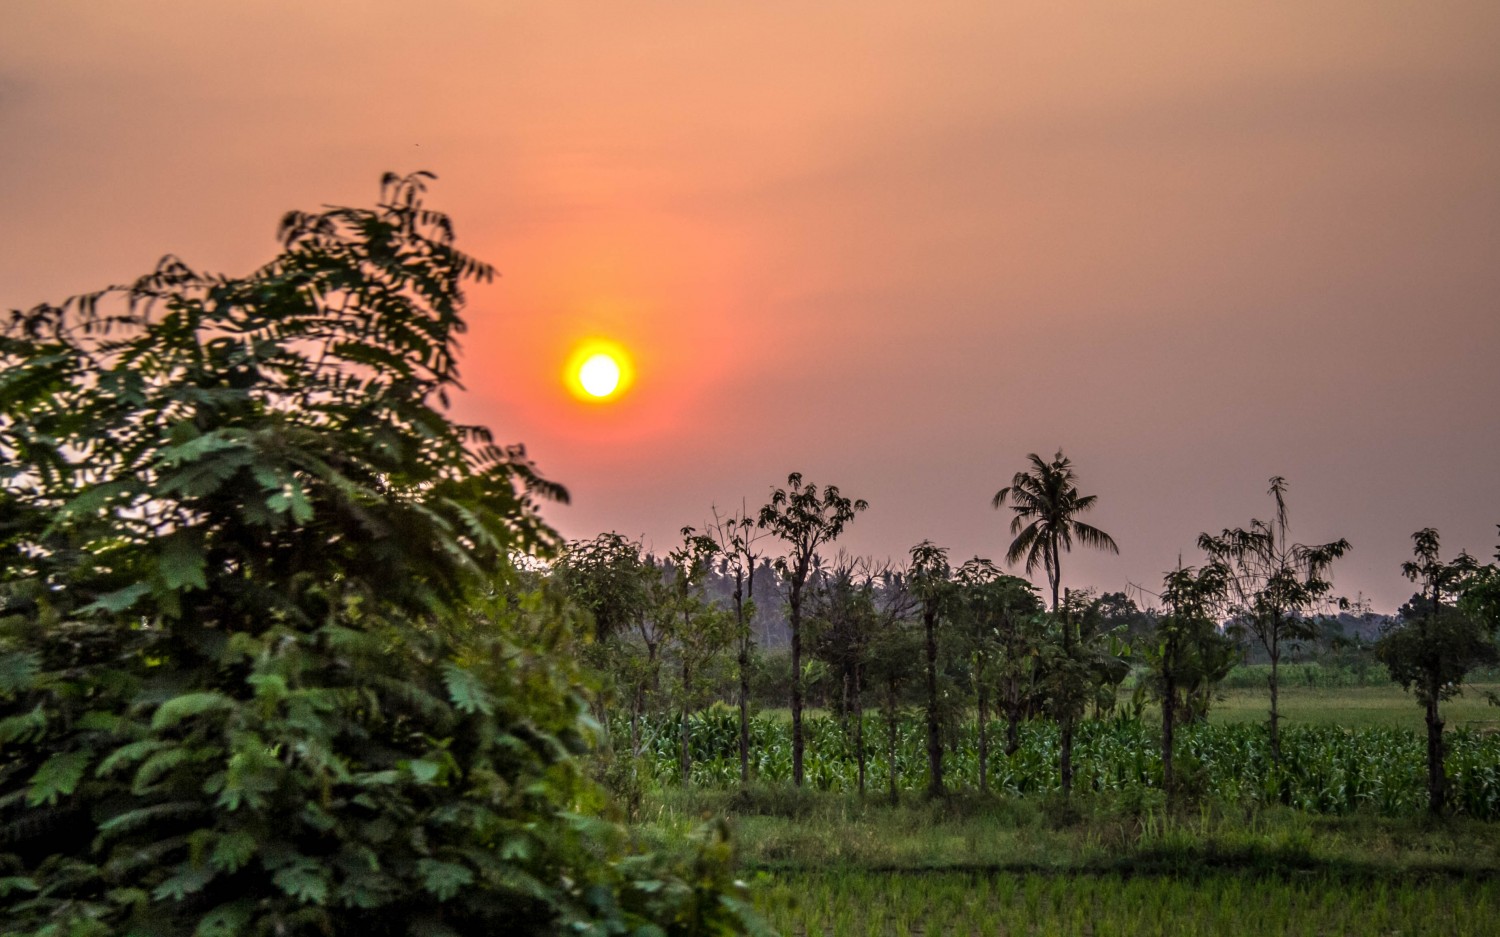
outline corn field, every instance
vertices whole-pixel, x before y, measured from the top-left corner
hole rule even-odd
[[[1278,803],[1317,813],[1343,814],[1359,811],[1391,817],[1417,815],[1427,809],[1424,736],[1395,728],[1286,727],[1282,731],[1283,764],[1275,768],[1263,724],[1185,726],[1178,732],[1175,758],[1180,787],[1188,794],[1237,803]],[[1160,792],[1162,777],[1158,726],[1136,721],[1088,721],[1079,726],[1074,742],[1075,790],[1128,797]],[[1446,736],[1451,805],[1455,813],[1485,820],[1500,819],[1500,735],[1457,730]],[[1055,723],[1035,721],[1023,726],[1019,751],[1007,758],[999,744],[1003,728],[998,722],[990,726],[989,790],[1011,796],[1049,795],[1058,791],[1058,732]],[[877,715],[867,715],[864,730],[868,793],[875,796],[888,789],[892,770],[900,791],[921,791],[927,786],[926,730],[919,714],[910,711],[899,718],[894,764],[887,756],[887,725]],[[717,707],[690,716],[693,786],[727,788],[739,783],[738,716],[732,709]],[[807,785],[823,791],[852,792],[858,790],[858,765],[852,732],[837,718],[814,716],[805,719]],[[759,782],[791,784],[791,732],[785,721],[759,715],[751,721],[750,773]],[[680,784],[680,715],[644,721],[641,755],[646,772],[657,784]],[[950,788],[979,788],[977,727],[970,721],[945,741],[945,774]],[[629,755],[629,727],[617,724],[611,733],[619,754]]]

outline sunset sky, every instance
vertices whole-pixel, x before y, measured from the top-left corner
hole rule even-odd
[[[381,3],[17,2],[0,7],[0,308],[22,307],[133,278],[171,251],[200,269],[245,273],[275,254],[274,228],[285,209],[373,203],[384,170],[437,172],[428,203],[454,216],[460,247],[498,266],[501,279],[471,291],[459,416],[525,445],[546,474],[570,487],[574,503],[545,514],[569,538],[614,529],[664,549],[715,505],[758,507],[791,470],[871,502],[841,543],[854,553],[899,557],[924,537],[949,547],[954,559],[1003,555],[1010,534],[989,501],[1032,452],[1066,451],[1099,507],[1086,519],[1114,535],[1121,555],[1076,552],[1064,562],[1069,586],[1154,588],[1179,556],[1196,563],[1195,536],[1269,514],[1268,477],[1287,477],[1294,538],[1314,543],[1347,536],[1354,551],[1333,569],[1337,587],[1390,611],[1413,590],[1398,574],[1416,528],[1438,526],[1446,552],[1494,553],[1500,498],[1500,2],[1024,2]],[[612,404],[578,400],[562,378],[569,356],[588,338],[617,341],[634,358],[634,384]]]

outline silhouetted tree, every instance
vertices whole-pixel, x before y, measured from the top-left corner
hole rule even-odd
[[[1446,806],[1443,728],[1439,703],[1461,693],[1462,682],[1471,669],[1497,661],[1494,639],[1497,621],[1476,613],[1472,602],[1464,609],[1457,604],[1469,587],[1483,584],[1485,571],[1464,551],[1447,563],[1440,559],[1438,531],[1428,527],[1413,534],[1415,559],[1402,564],[1403,575],[1422,586],[1422,592],[1403,608],[1396,624],[1387,630],[1375,644],[1376,657],[1388,668],[1392,679],[1414,694],[1424,709],[1428,745],[1427,752],[1429,811],[1439,815]]]
[[[1253,520],[1248,528],[1225,529],[1217,536],[1201,533],[1198,542],[1211,559],[1226,566],[1235,627],[1250,632],[1268,653],[1271,666],[1268,681],[1270,696],[1269,726],[1272,760],[1280,766],[1279,705],[1279,665],[1286,641],[1308,640],[1316,632],[1310,613],[1331,599],[1332,585],[1326,577],[1333,561],[1348,553],[1351,545],[1344,539],[1313,546],[1289,542],[1285,479],[1279,476],[1271,478],[1269,491],[1277,507],[1272,521]]]
[[[1019,723],[1025,702],[1025,687],[1030,682],[1040,629],[1026,627],[1041,613],[1041,604],[1031,583],[1000,572],[990,560],[977,557],[964,563],[954,575],[959,609],[957,619],[976,703],[978,731],[979,788],[987,791],[989,778],[989,720],[992,687],[1000,689],[999,708],[1007,717],[1006,755],[1012,755],[1019,747]]]
[[[738,513],[723,517],[714,509],[714,520],[708,531],[717,544],[733,583],[731,599],[734,610],[737,650],[739,733],[738,744],[741,785],[747,785],[749,778],[749,708],[751,656],[754,645],[751,623],[757,610],[754,600],[755,575],[761,555],[756,543],[762,536],[743,505]]]
[[[1008,499],[1014,515],[1010,528],[1015,537],[1007,550],[1006,561],[1013,564],[1024,559],[1026,574],[1031,574],[1039,564],[1044,568],[1050,584],[1053,614],[1060,614],[1063,656],[1072,656],[1075,631],[1060,610],[1061,552],[1070,551],[1075,537],[1082,545],[1118,553],[1118,546],[1110,535],[1075,518],[1094,506],[1098,496],[1080,494],[1076,485],[1076,475],[1069,461],[1059,449],[1050,463],[1034,453],[1028,455],[1032,469],[1014,474],[1011,485],[998,491],[991,502],[996,509],[1003,507]],[[1061,726],[1060,767],[1064,796],[1071,792],[1073,719],[1064,719]]]
[[[953,600],[953,587],[946,549],[925,540],[910,550],[909,589],[918,606],[923,627],[926,692],[926,730],[929,773],[928,795],[935,798],[944,794],[943,758],[941,705],[938,688],[938,629]]]
[[[769,503],[760,509],[758,527],[769,530],[787,545],[789,553],[777,559],[775,567],[787,585],[791,640],[792,692],[793,780],[799,788],[804,781],[803,688],[801,669],[803,589],[821,547],[836,540],[855,515],[868,507],[867,502],[844,497],[836,486],[827,486],[820,492],[814,484],[804,484],[800,472],[788,475],[788,487],[774,489]]]
[[[1179,694],[1186,686],[1189,696],[1196,683],[1211,683],[1215,674],[1221,679],[1232,659],[1233,643],[1219,631],[1219,616],[1227,596],[1229,570],[1221,563],[1210,563],[1202,568],[1184,567],[1179,563],[1178,568],[1165,576],[1162,597],[1167,609],[1158,619],[1155,633],[1145,645],[1143,656],[1152,670],[1152,681],[1162,708],[1161,750],[1163,767],[1163,785],[1170,804],[1176,794],[1174,771],[1174,728],[1182,719],[1179,709]]]
[[[1008,499],[1014,515],[1010,527],[1014,538],[1007,551],[1006,562],[1013,564],[1024,559],[1025,572],[1029,575],[1040,565],[1045,570],[1052,595],[1052,608],[1056,612],[1060,598],[1060,554],[1071,549],[1075,537],[1084,546],[1119,553],[1118,546],[1107,533],[1076,519],[1077,515],[1092,509],[1097,499],[1095,495],[1081,495],[1076,486],[1076,475],[1069,461],[1059,449],[1050,463],[1034,453],[1028,454],[1032,470],[1015,473],[1011,484],[997,492],[991,501],[996,509],[1002,508]]]
[[[667,624],[666,633],[672,640],[677,657],[679,685],[681,779],[685,785],[691,782],[691,717],[702,702],[700,685],[703,672],[733,639],[733,621],[727,612],[709,601],[703,585],[719,548],[711,536],[697,533],[691,526],[681,530],[684,542],[669,553],[664,574],[666,587],[659,619]]]
[[[835,676],[839,687],[839,712],[848,738],[856,754],[859,792],[863,797],[866,787],[866,757],[864,737],[864,701],[871,643],[879,630],[881,622],[875,599],[875,578],[866,561],[840,554],[811,589],[807,618],[814,656],[827,664]]]

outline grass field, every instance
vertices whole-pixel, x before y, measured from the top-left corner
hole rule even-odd
[[[1413,697],[1394,684],[1339,689],[1292,686],[1282,686],[1279,696],[1282,715],[1287,724],[1336,725],[1346,728],[1390,727],[1424,731],[1422,710]],[[1443,703],[1441,709],[1448,729],[1465,728],[1500,732],[1500,708],[1489,703],[1484,692],[1500,692],[1500,684],[1477,684],[1466,688],[1463,695]],[[1268,717],[1269,695],[1265,688],[1227,690],[1210,711],[1210,722],[1220,723],[1265,721]]]
[[[961,797],[935,803],[912,797],[895,807],[845,796],[763,787],[744,792],[663,791],[653,798],[641,831],[662,842],[689,831],[707,815],[727,815],[743,866],[765,917],[780,933],[793,935],[1078,934],[1488,934],[1500,909],[1500,842],[1495,824],[1476,821],[1317,816],[1286,808],[1240,811],[1206,807],[1173,816],[1151,811],[1131,813],[1103,799]]]
[[[784,875],[763,887],[758,906],[779,934],[835,937],[908,936],[1077,935],[1095,937],[1150,935],[1225,935],[1251,937],[1270,934],[1353,935],[1490,935],[1500,908],[1500,884],[1492,880],[1384,881],[1346,881],[1319,876],[1294,878],[1217,874],[1187,878],[1122,875],[973,874],[951,873],[920,875],[838,871]]]
[[[1390,727],[1419,731],[1424,729],[1422,711],[1411,694],[1391,682],[1349,687],[1312,687],[1286,681],[1279,690],[1282,718],[1289,724],[1320,725],[1338,725],[1347,728]],[[1462,695],[1442,703],[1442,712],[1448,729],[1467,728],[1500,731],[1500,707],[1489,703],[1486,692],[1500,694],[1500,682],[1466,684]],[[1263,683],[1253,686],[1221,690],[1210,711],[1210,721],[1214,723],[1255,722],[1268,719],[1269,693]],[[761,710],[763,714],[790,721],[788,709],[772,708]],[[1147,720],[1159,720],[1159,710],[1152,704],[1146,708]],[[817,708],[806,710],[809,716],[827,716],[829,711]]]

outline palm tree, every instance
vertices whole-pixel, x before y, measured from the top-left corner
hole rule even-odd
[[[1029,454],[1032,470],[1015,473],[1010,486],[1001,489],[993,498],[993,506],[999,510],[1009,497],[1014,513],[1010,531],[1015,535],[1005,559],[1012,564],[1024,558],[1028,576],[1039,564],[1045,569],[1051,589],[1053,614],[1061,628],[1064,666],[1075,663],[1074,628],[1069,615],[1059,604],[1061,551],[1070,551],[1075,538],[1083,545],[1118,553],[1118,546],[1108,534],[1075,518],[1077,514],[1091,509],[1097,496],[1079,494],[1071,462],[1059,450],[1049,464],[1035,453]],[[1060,780],[1064,797],[1071,792],[1073,728],[1081,707],[1077,687],[1071,686],[1052,700],[1060,726]]]
[[[1028,455],[1033,470],[1015,473],[1011,485],[998,491],[991,502],[999,510],[1009,497],[1014,515],[1010,529],[1016,535],[1006,554],[1006,562],[1013,564],[1024,557],[1026,574],[1031,574],[1039,564],[1045,569],[1052,594],[1052,609],[1058,611],[1060,584],[1060,553],[1071,550],[1075,537],[1082,545],[1118,553],[1118,546],[1109,534],[1076,519],[1076,515],[1091,509],[1098,497],[1094,495],[1081,496],[1075,484],[1076,475],[1068,458],[1059,450],[1050,464],[1034,453]]]

